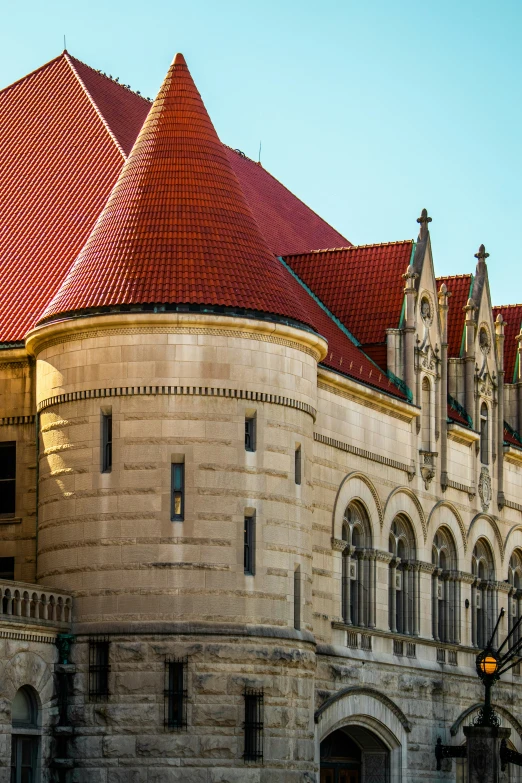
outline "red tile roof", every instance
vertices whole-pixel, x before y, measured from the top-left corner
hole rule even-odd
[[[0,93],[0,342],[21,341],[56,291],[75,257],[85,242],[121,169],[123,158],[73,71],[66,56],[62,55]]]
[[[449,307],[448,312],[448,357],[457,358],[461,356],[461,347],[464,329],[465,317],[464,309],[471,294],[471,288],[473,280],[473,274],[451,276],[436,278],[438,290],[444,282],[446,284],[448,291],[451,295],[448,303]]]
[[[310,319],[288,282],[289,275],[273,254],[263,238],[182,56],[177,54],[107,202],[88,240],[55,296],[42,314],[42,319],[86,309],[118,305],[157,303],[192,304],[252,309],[310,323]]]
[[[292,268],[363,345],[380,344],[386,342],[386,328],[399,328],[404,296],[404,281],[402,277],[410,263],[414,246],[413,240],[399,242],[349,247],[289,256],[284,259]]]
[[[522,326],[522,304],[517,304],[513,305],[506,305],[493,307],[493,317],[495,320],[500,312],[506,323],[505,328],[504,357],[505,383],[514,383],[518,381],[515,375],[516,363],[518,346],[516,338],[519,333]]]
[[[0,312],[0,342],[21,341],[43,308],[52,297],[86,240],[104,204],[150,108],[148,101],[65,53],[0,93]],[[253,213],[273,252],[300,251],[309,247],[346,241],[257,164],[226,148],[226,153],[239,178]]]
[[[522,449],[522,440],[519,434],[505,423],[504,430],[504,442],[519,449]]]
[[[450,403],[448,403],[447,410],[448,418],[452,421],[468,428],[470,425],[468,420]]]
[[[269,246],[276,255],[283,256],[289,254],[306,253],[318,248],[348,246],[352,244],[328,224],[286,188],[259,164],[251,160],[241,152],[227,148],[229,160],[241,184],[248,203]]]

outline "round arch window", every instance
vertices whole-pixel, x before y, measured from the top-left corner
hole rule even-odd
[[[11,779],[12,783],[37,783],[38,778],[39,734],[38,723],[39,713],[36,695],[30,687],[24,686],[17,691],[11,705],[12,725]]]

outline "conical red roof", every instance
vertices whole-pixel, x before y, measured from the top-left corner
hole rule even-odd
[[[106,204],[89,238],[55,296],[42,314],[40,320],[61,314],[107,306],[155,303],[195,304],[243,308],[270,313],[310,323],[289,273],[269,249],[258,227],[182,56],[178,53]]]

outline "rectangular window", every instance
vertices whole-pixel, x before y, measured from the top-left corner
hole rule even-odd
[[[0,516],[14,516],[15,512],[16,472],[16,442],[4,442],[0,444]]]
[[[247,416],[245,419],[245,450],[251,452],[256,452],[256,419],[255,415],[253,416]]]
[[[110,670],[109,657],[109,649],[110,643],[108,637],[89,639],[89,697],[91,701],[95,701],[106,700],[109,695],[109,674]]]
[[[297,631],[301,629],[301,581],[300,566],[296,566],[294,573],[294,627]]]
[[[183,462],[179,463],[173,463],[171,467],[171,484],[172,490],[171,513],[171,517],[172,521],[184,521],[184,506],[185,484],[185,466]]]
[[[186,682],[187,658],[182,658],[178,659],[165,659],[165,666],[164,716],[164,724],[166,728],[173,729],[181,729],[187,727],[187,695]]]
[[[15,557],[0,557],[0,579],[9,580],[14,580],[14,573]]]
[[[255,515],[251,515],[244,518],[244,573],[248,575],[255,575]]]
[[[294,461],[294,465],[295,481],[296,485],[301,485],[302,461],[302,456],[301,445],[297,445],[295,449]]]
[[[264,695],[262,690],[245,689],[244,694],[245,710],[244,733],[244,752],[243,757],[245,761],[250,760],[263,760],[263,707]]]
[[[102,472],[110,472],[112,468],[112,414],[102,414]]]

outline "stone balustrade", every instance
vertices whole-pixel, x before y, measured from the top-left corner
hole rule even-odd
[[[55,624],[59,626],[68,626],[72,619],[72,598],[69,594],[39,585],[25,583],[8,580],[0,580],[0,620],[15,620],[19,619],[23,622],[27,621],[33,624],[42,622]]]

